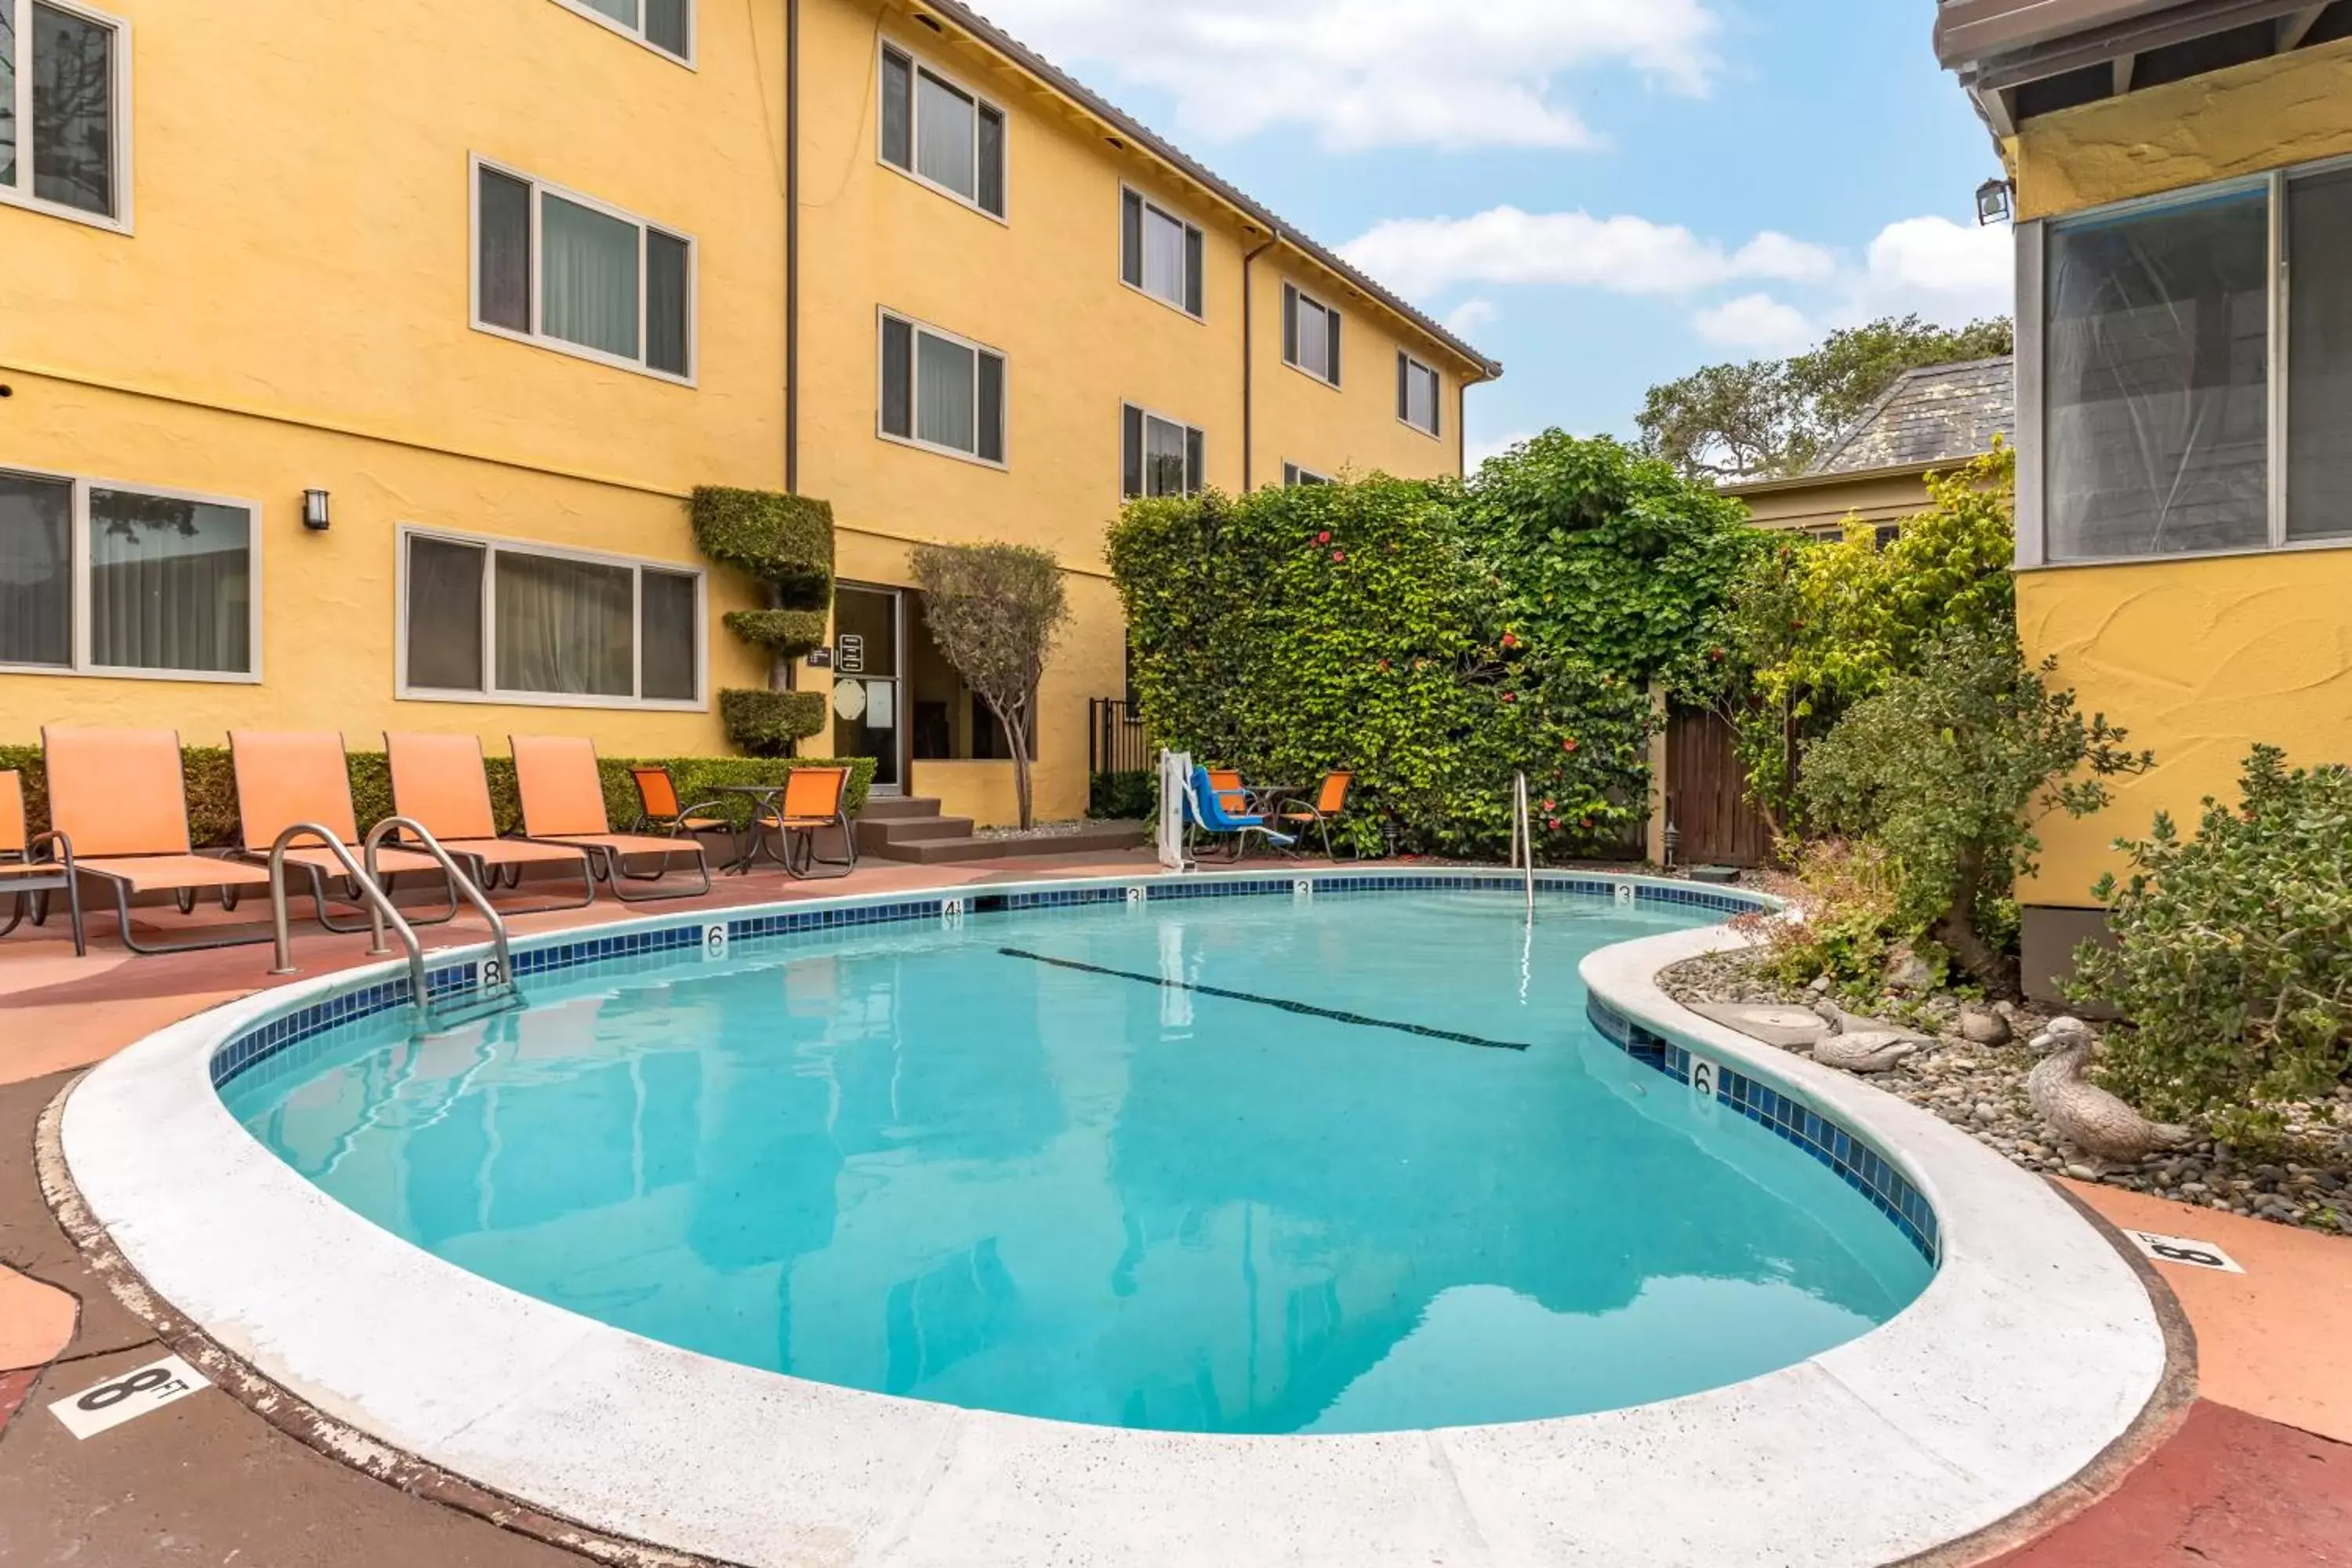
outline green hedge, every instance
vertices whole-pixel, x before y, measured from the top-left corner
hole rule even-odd
[[[785,658],[797,658],[825,644],[829,613],[822,609],[770,609],[726,612],[721,620],[728,630],[743,642]]]
[[[685,805],[701,804],[719,784],[780,782],[791,769],[805,766],[849,765],[852,771],[845,805],[853,816],[862,810],[874,775],[874,758],[846,759],[839,763],[818,759],[705,757],[633,759],[600,758],[608,816],[615,830],[625,830],[638,818],[639,805],[630,766],[646,760],[669,766]],[[193,841],[199,847],[227,847],[238,844],[238,817],[231,755],[226,748],[187,747],[183,749],[186,799]],[[387,761],[381,752],[351,752],[349,762],[354,808],[363,829],[393,813]],[[0,770],[23,773],[29,826],[33,832],[47,830],[48,813],[42,754],[38,746],[0,745]],[[521,819],[510,758],[492,756],[485,760],[493,808],[502,832],[519,832]],[[729,801],[725,812],[740,822],[749,805]]]
[[[1157,820],[1159,810],[1157,773],[1153,769],[1097,773],[1090,777],[1088,817],[1105,820]]]

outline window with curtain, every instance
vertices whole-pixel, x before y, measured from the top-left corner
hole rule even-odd
[[[0,472],[0,666],[245,678],[257,668],[257,630],[252,597],[257,544],[254,510],[243,503],[100,486],[70,477]],[[87,613],[78,625],[78,590],[86,595]]]
[[[110,220],[121,217],[121,168],[128,123],[122,91],[120,24],[100,13],[47,0],[0,0],[0,200]]]
[[[245,674],[253,670],[251,583],[253,518],[246,508],[126,490],[90,488],[88,494],[89,662],[93,668],[200,673]]]
[[[476,319],[478,326],[679,379],[692,374],[695,254],[692,241],[639,219],[483,163],[478,165],[475,209]]]
[[[1298,486],[1327,485],[1332,482],[1329,477],[1286,461],[1284,467],[1284,483],[1286,488],[1294,488]]]
[[[880,154],[883,161],[1000,218],[1005,215],[1005,116],[1002,110],[895,48],[884,47],[880,74]]]
[[[404,693],[417,696],[572,699],[604,705],[700,701],[700,575],[660,565],[546,552],[497,542],[409,532],[403,542]]]
[[[1401,351],[1398,356],[1398,383],[1397,402],[1398,418],[1433,437],[1440,433],[1441,380],[1438,372]]]
[[[1000,465],[1005,458],[1005,367],[1003,354],[900,317],[885,314],[880,321],[879,431],[884,437]]]
[[[692,61],[692,0],[560,0],[563,5],[604,19],[620,30],[667,54],[684,61]]]
[[[1283,340],[1285,362],[1336,387],[1341,383],[1341,314],[1286,282],[1283,291]]]
[[[1122,279],[1126,283],[1197,318],[1202,315],[1203,237],[1201,230],[1129,189],[1122,192]]]
[[[1127,499],[1192,496],[1204,488],[1205,437],[1202,430],[1129,404],[1122,410],[1122,495]]]

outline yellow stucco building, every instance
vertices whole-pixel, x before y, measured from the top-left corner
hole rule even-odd
[[[991,822],[1011,813],[1010,765],[924,634],[907,556],[916,542],[1025,541],[1052,550],[1067,572],[1075,622],[1040,695],[1039,813],[1075,816],[1086,802],[1087,700],[1120,690],[1124,638],[1099,541],[1125,495],[1367,471],[1459,473],[1464,390],[1500,368],[961,5],[856,0],[434,0],[362,9],[276,0],[0,0],[0,743],[33,741],[44,721],[174,726],[194,744],[236,728],[339,728],[362,750],[385,729],[478,731],[496,753],[514,731],[586,733],[614,755],[723,752],[718,689],[763,684],[762,658],[717,626],[757,590],[696,555],[684,502],[697,484],[792,490],[833,503],[840,583],[832,667],[797,670],[803,686],[856,681],[807,752],[875,754],[879,783]]]
[[[2014,174],[2018,245],[2019,616],[2028,656],[2057,659],[2057,679],[2157,755],[2154,772],[2118,783],[2111,808],[2085,820],[2047,819],[2040,873],[2024,884],[2027,985],[2044,992],[2076,942],[2099,929],[2092,885],[2119,860],[2109,847],[2117,835],[2143,836],[2159,808],[2192,832],[2201,796],[2233,798],[2240,763],[2255,742],[2277,743],[2301,764],[2352,760],[2352,5],[2090,0],[1943,0],[1937,43],[2000,137]]]

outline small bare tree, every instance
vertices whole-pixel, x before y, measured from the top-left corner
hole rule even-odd
[[[1034,826],[1031,770],[1035,700],[1042,671],[1070,616],[1060,568],[1053,554],[1040,548],[1007,543],[974,545],[922,545],[912,552],[913,575],[925,598],[925,615],[938,648],[1002,724],[1012,746],[1021,827]]]

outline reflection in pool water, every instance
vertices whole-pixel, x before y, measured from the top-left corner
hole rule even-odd
[[[980,917],[961,929],[880,928],[745,949],[725,963],[617,965],[539,984],[530,1010],[421,1042],[383,1018],[354,1026],[304,1066],[265,1065],[224,1088],[232,1112],[308,1178],[366,1217],[463,1268],[614,1325],[715,1356],[858,1388],[1029,1415],[1157,1429],[1265,1433],[1365,1431],[1535,1418],[1624,1405],[1724,1384],[1794,1362],[1883,1322],[1924,1288],[1930,1267],[1894,1228],[1821,1164],[1620,1053],[1588,1026],[1575,962],[1592,948],[1691,922],[1577,899],[1546,902],[1529,936],[1509,898],[1455,895],[1200,902]]]

